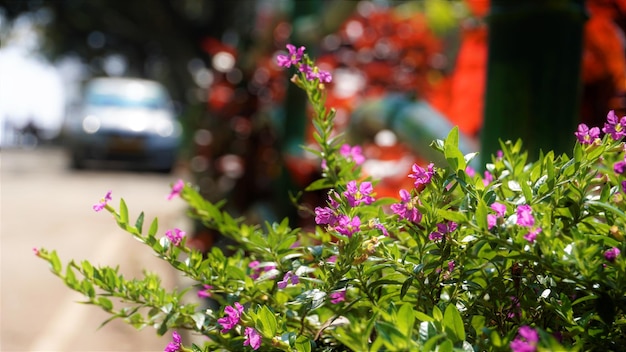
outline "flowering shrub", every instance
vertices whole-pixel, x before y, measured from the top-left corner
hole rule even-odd
[[[145,231],[143,213],[132,222],[125,202],[121,198],[117,209],[111,206],[111,191],[93,209],[111,212],[119,226],[197,284],[197,295],[212,302],[210,310],[182,300],[189,290],[165,292],[155,274],[129,281],[111,267],[95,267],[87,261],[62,264],[55,251],[34,250],[70,288],[84,294],[87,303],[93,304],[139,328],[153,326],[161,336],[171,330],[172,341],[164,351],[265,350],[299,351],[460,350],[466,351],[619,350],[626,346],[626,266],[624,234],[626,201],[625,152],[626,119],[610,112],[601,134],[598,127],[579,126],[572,156],[543,153],[536,162],[528,163],[521,142],[502,141],[502,152],[492,158],[482,176],[467,165],[476,154],[462,155],[458,148],[458,129],[453,129],[446,138],[431,145],[444,155],[447,165],[414,165],[407,176],[413,179],[414,188],[398,190],[398,198],[377,198],[371,187],[377,182],[360,174],[361,149],[345,145],[333,125],[334,110],[325,107],[324,82],[331,81],[331,73],[318,69],[302,48],[290,46],[288,54],[278,58],[280,65],[298,70],[291,81],[307,93],[315,115],[313,121],[318,148],[308,150],[319,157],[323,175],[305,190],[327,190],[327,203],[310,210],[318,226],[312,230],[292,229],[286,220],[278,223],[250,224],[221,210],[222,203],[214,204],[203,199],[194,187],[179,180],[166,198],[181,198],[189,204],[188,215],[236,242],[237,246],[226,250],[214,246],[206,255],[188,247],[185,232],[178,228],[160,232],[156,218]],[[185,329],[207,337],[203,346],[187,346],[178,331]]]

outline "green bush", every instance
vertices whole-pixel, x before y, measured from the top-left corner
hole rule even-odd
[[[165,351],[222,351],[247,349],[297,351],[431,351],[619,350],[626,346],[626,269],[624,227],[626,222],[624,142],[626,117],[618,118],[610,112],[601,137],[599,129],[580,125],[572,156],[543,153],[536,162],[528,163],[521,142],[501,141],[502,153],[493,157],[482,176],[467,166],[475,155],[463,155],[458,148],[458,129],[453,129],[444,140],[433,141],[432,146],[444,155],[447,165],[414,165],[408,176],[414,179],[415,188],[399,191],[399,199],[376,199],[371,180],[361,175],[359,149],[343,144],[342,135],[334,130],[334,110],[325,107],[325,84],[333,78],[315,66],[302,49],[289,46],[289,54],[279,56],[279,65],[298,69],[291,81],[308,93],[318,147],[306,149],[320,158],[323,176],[304,191],[328,190],[328,204],[314,209],[318,226],[313,230],[293,229],[286,220],[279,223],[249,224],[222,211],[223,201],[215,205],[202,198],[193,186],[180,181],[173,185],[170,197],[180,197],[189,204],[188,215],[237,243],[228,253],[214,246],[206,255],[187,247],[184,232],[173,228],[160,237],[157,218],[145,230],[143,214],[132,222],[123,198],[115,210],[108,195],[93,209],[110,211],[121,228],[148,246],[155,254],[198,284],[194,291],[212,302],[214,309],[203,310],[183,299],[191,290],[165,292],[157,276],[149,274],[142,279],[125,279],[114,268],[94,266],[87,261],[62,264],[55,252],[37,248],[36,252],[69,287],[84,294],[86,301],[139,328],[153,326],[160,335],[174,329],[174,338]],[[186,328],[208,338],[203,346],[186,346],[176,331]]]

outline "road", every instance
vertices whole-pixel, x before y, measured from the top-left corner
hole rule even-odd
[[[33,252],[34,246],[57,250],[63,261],[89,259],[93,264],[120,266],[120,270],[127,277],[140,277],[144,269],[160,273],[167,287],[180,286],[178,276],[172,269],[152,255],[149,249],[120,229],[106,211],[95,213],[91,207],[111,189],[114,200],[110,203],[117,208],[120,196],[124,198],[129,207],[131,218],[136,218],[140,211],[145,211],[147,224],[155,217],[159,218],[160,232],[175,227],[190,227],[183,216],[185,205],[180,199],[166,200],[170,184],[179,178],[186,178],[185,171],[177,170],[168,175],[118,170],[91,169],[77,172],[67,169],[65,153],[52,147],[33,149],[3,149],[0,153],[0,234],[1,238],[0,317],[0,351],[162,351],[170,340],[170,336],[158,337],[151,326],[139,332],[122,321],[115,321],[99,329],[100,323],[110,317],[98,307],[76,303],[82,299],[81,295],[72,291],[50,272],[46,262],[36,257]]]

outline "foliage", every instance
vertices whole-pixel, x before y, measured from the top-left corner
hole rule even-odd
[[[401,190],[399,199],[375,199],[371,180],[361,174],[357,148],[346,154],[341,135],[334,130],[334,110],[326,107],[324,82],[330,80],[329,73],[318,69],[301,48],[291,47],[288,55],[282,56],[281,65],[299,69],[292,81],[307,93],[314,115],[313,121],[318,148],[307,149],[321,159],[323,175],[305,190],[328,190],[328,204],[315,208],[317,227],[312,230],[292,228],[286,219],[277,223],[249,224],[222,211],[223,204],[206,201],[191,184],[175,183],[170,197],[179,196],[189,204],[188,215],[234,241],[237,245],[227,250],[214,246],[206,255],[188,247],[183,232],[169,230],[161,238],[157,218],[145,229],[143,212],[134,222],[129,218],[127,206],[122,198],[117,209],[109,205],[110,194],[93,208],[111,212],[119,226],[197,284],[196,291],[212,303],[214,309],[203,310],[182,300],[189,290],[166,292],[152,273],[141,279],[125,279],[114,268],[94,266],[88,262],[62,264],[55,251],[35,250],[70,288],[84,294],[86,301],[139,328],[154,326],[160,335],[172,330],[189,329],[208,338],[203,346],[185,347],[177,332],[165,351],[202,351],[254,349],[292,351],[335,351],[428,350],[448,351],[615,350],[626,344],[626,267],[624,233],[626,221],[624,193],[624,122],[610,113],[604,136],[582,124],[571,156],[544,152],[536,162],[528,163],[521,142],[501,141],[502,153],[488,162],[483,178],[467,166],[475,155],[463,155],[458,148],[458,129],[453,129],[444,140],[433,141],[432,147],[444,155],[447,165],[414,165],[409,177],[416,179],[413,190]]]

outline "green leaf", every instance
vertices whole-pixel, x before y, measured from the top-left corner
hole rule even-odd
[[[97,301],[99,306],[105,310],[105,311],[109,312],[113,309],[113,305],[111,301],[108,298],[104,297],[98,297]]]
[[[449,304],[445,310],[443,321],[443,327],[446,334],[456,342],[465,340],[465,332],[462,318],[458,310],[454,304]]]
[[[331,188],[334,186],[330,179],[322,178],[313,182],[308,186],[305,189],[306,192],[313,191],[322,190]]]
[[[154,218],[154,219],[151,224],[148,232],[148,236],[150,237],[154,237],[158,231],[158,218]]]
[[[465,158],[461,152],[458,147],[459,141],[459,135],[458,126],[455,126],[449,133],[444,142],[444,156],[448,162],[453,171],[456,172],[460,170],[465,170],[466,166]]]
[[[259,330],[262,335],[267,338],[272,338],[275,336],[277,328],[277,322],[273,312],[266,306],[264,306],[257,311],[257,322],[256,326]]]
[[[49,255],[49,263],[51,264],[51,268],[54,273],[58,275],[59,275],[62,269],[62,265],[56,251],[52,251]]]
[[[295,346],[297,351],[307,352],[311,352],[311,342],[306,336],[302,335],[301,335],[296,338]]]
[[[388,349],[401,350],[406,349],[407,345],[407,336],[400,331],[396,326],[390,323],[384,322],[375,322],[375,328],[379,336],[383,338],[383,342]]]
[[[144,212],[142,211],[138,217],[135,223],[135,227],[137,230],[139,235],[140,233],[141,235],[144,219]]]
[[[437,209],[437,214],[447,220],[452,221],[459,223],[462,223],[467,221],[465,214],[458,211],[453,211],[441,209]]]
[[[488,229],[488,224],[487,219],[488,209],[486,204],[484,200],[480,199],[479,199],[475,215],[475,219],[477,224],[481,229],[486,230]]]
[[[410,304],[404,303],[399,309],[397,313],[396,323],[399,330],[405,335],[410,338],[412,335],[413,327],[415,320],[415,316],[413,308]]]
[[[120,221],[123,223],[128,223],[128,218],[129,220],[128,213],[128,209],[126,204],[123,198],[120,198],[119,211]]]

